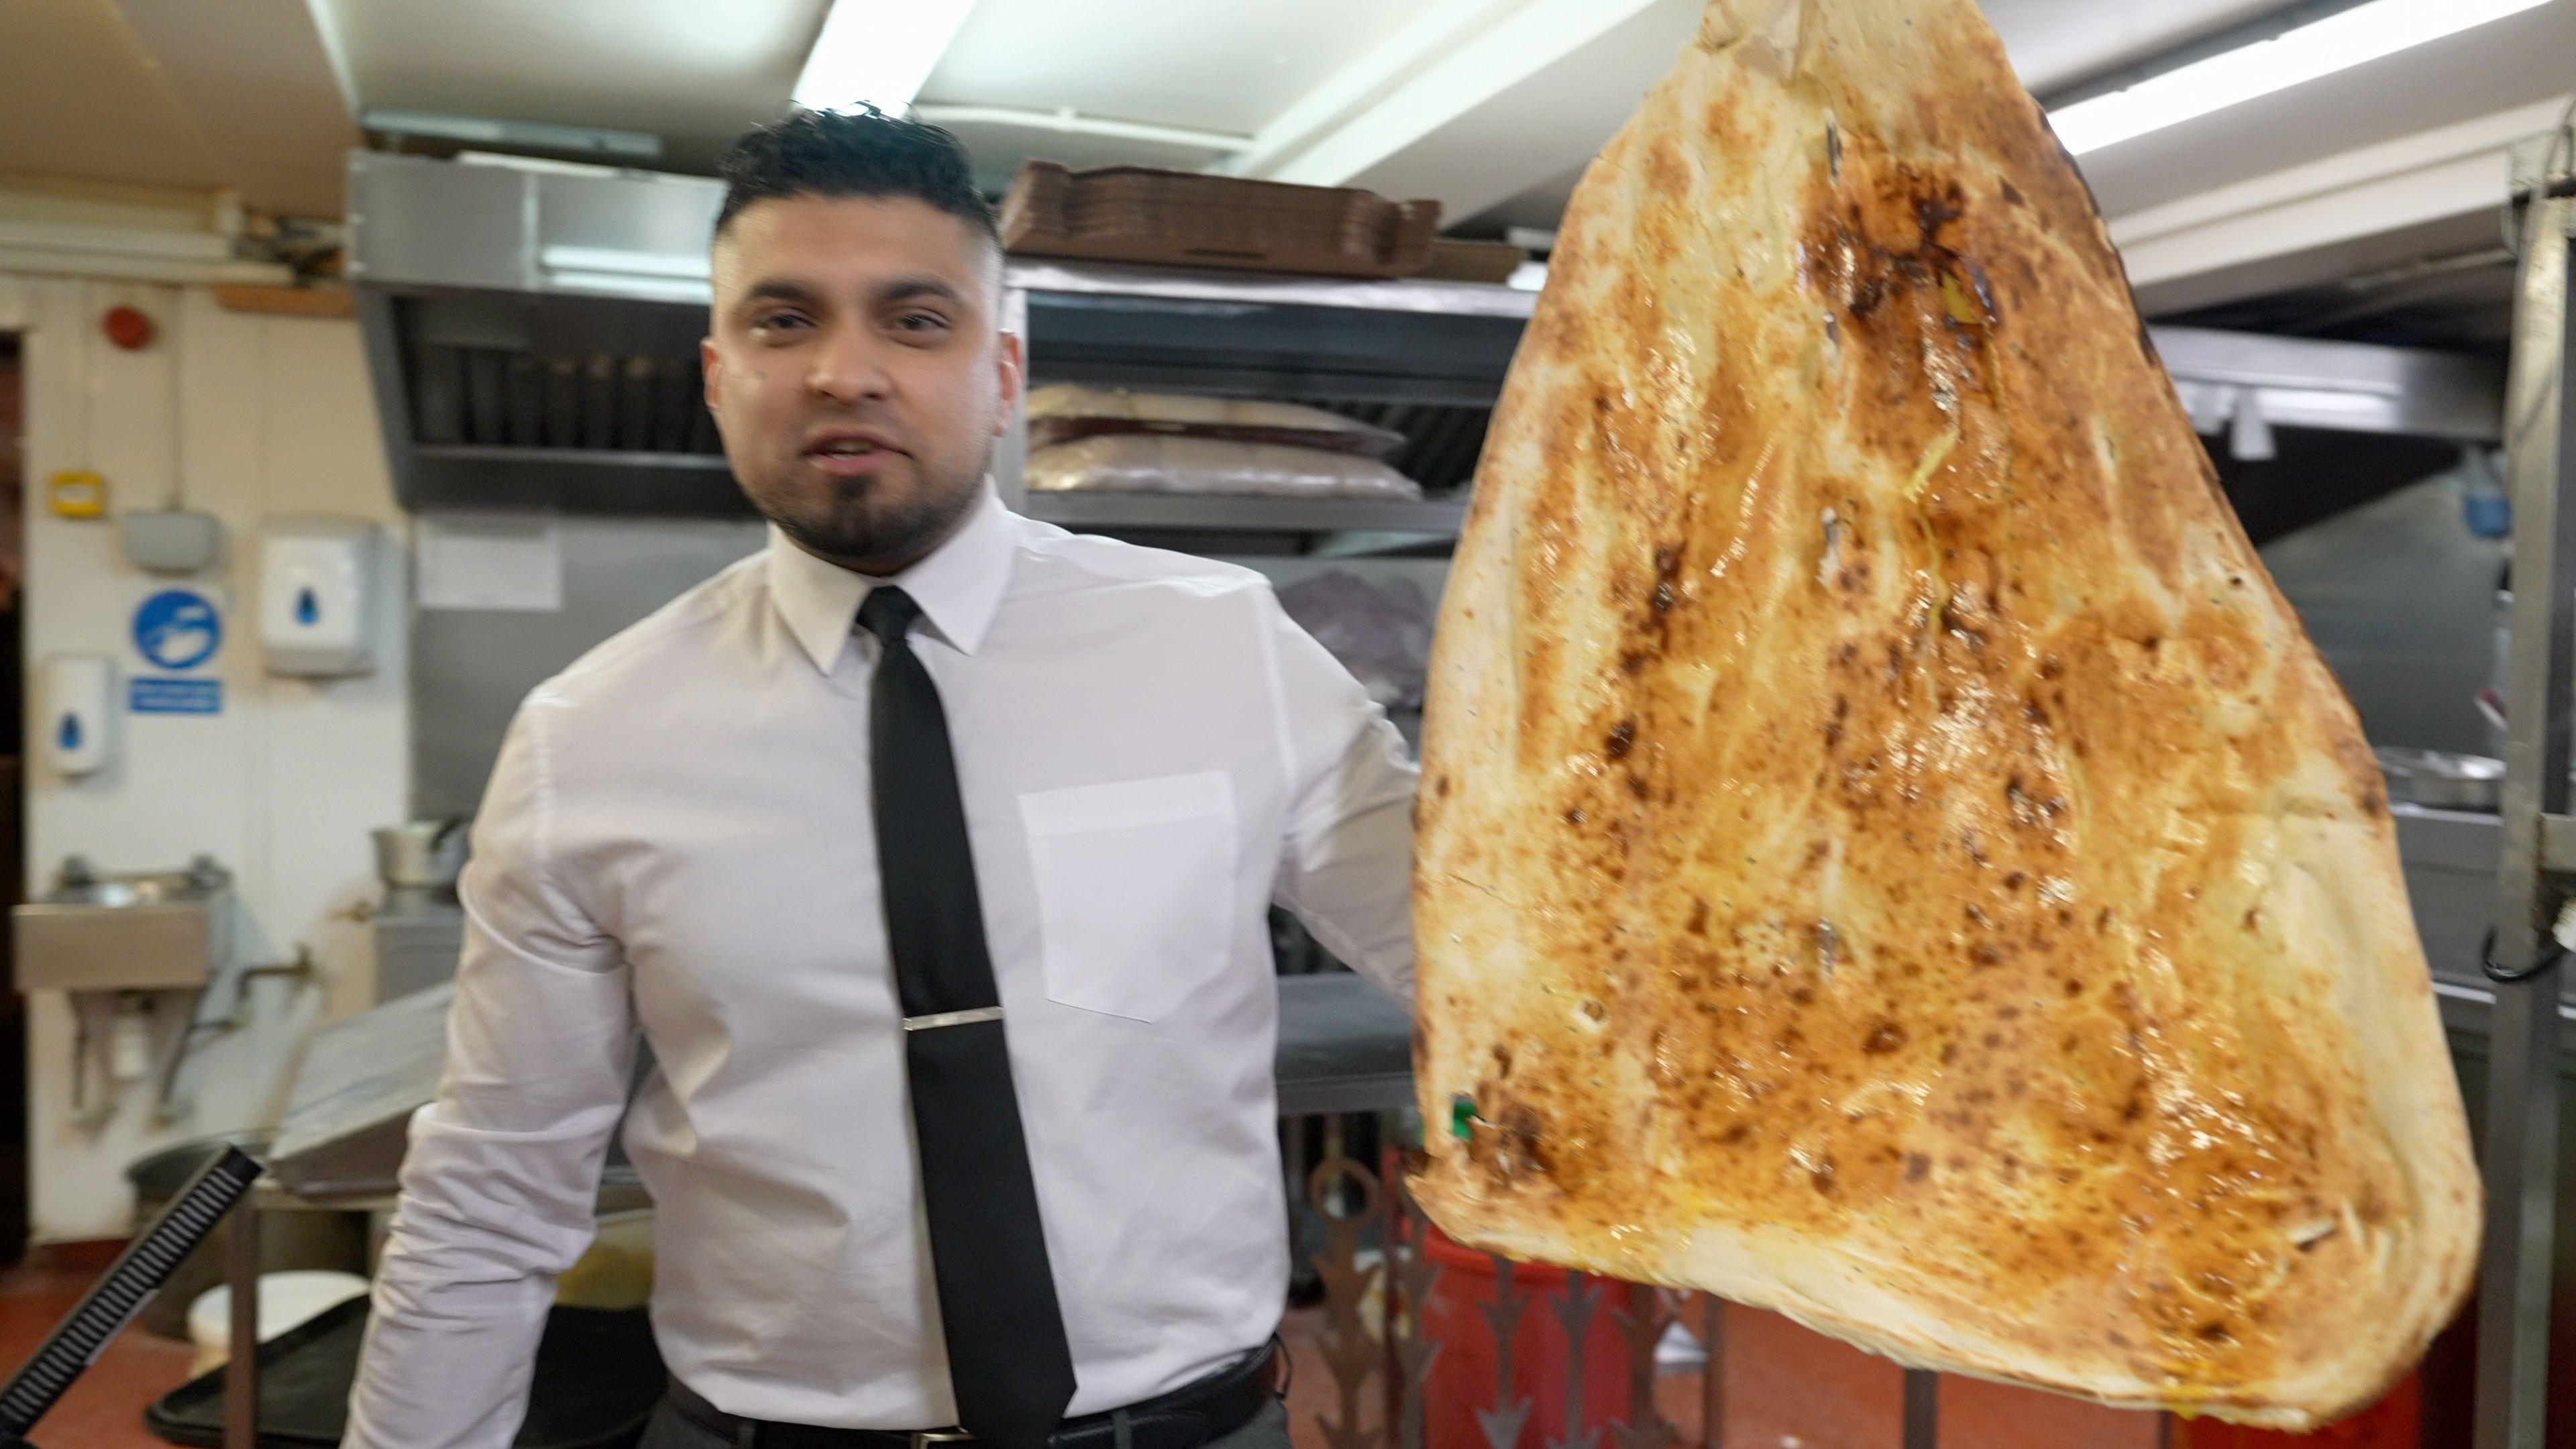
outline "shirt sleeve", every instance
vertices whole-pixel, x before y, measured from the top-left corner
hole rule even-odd
[[[511,726],[477,819],[470,861],[459,886],[467,924],[449,1022],[448,1054],[438,1096],[412,1119],[398,1205],[373,1288],[372,1313],[352,1398],[344,1449],[509,1449],[524,1416],[535,1353],[558,1277],[593,1237],[597,1186],[608,1140],[621,1116],[634,1054],[633,1018],[622,952],[549,874],[548,838],[554,812],[545,730],[548,707],[541,692],[526,703]]]
[[[1287,756],[1291,793],[1274,900],[1299,918],[1327,950],[1409,1007],[1413,999],[1413,942],[1411,928],[1412,807],[1418,771],[1399,732],[1353,676],[1287,615],[1266,588],[1260,592],[1267,651],[1275,673],[1283,752]]]

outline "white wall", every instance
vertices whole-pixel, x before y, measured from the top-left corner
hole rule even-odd
[[[362,916],[376,896],[367,831],[407,814],[403,518],[392,497],[356,326],[346,321],[240,315],[221,308],[205,288],[0,275],[0,330],[23,331],[28,421],[28,565],[25,654],[32,671],[55,652],[108,654],[125,677],[144,667],[127,635],[135,603],[160,582],[123,561],[112,522],[58,519],[44,505],[44,479],[60,469],[93,468],[109,480],[112,508],[162,505],[180,483],[187,506],[218,515],[226,532],[224,559],[190,583],[227,600],[224,645],[209,670],[223,683],[221,714],[124,716],[114,765],[76,781],[30,762],[26,819],[29,893],[44,890],[65,854],[82,853],[104,870],[171,868],[206,852],[234,871],[243,909],[238,943],[246,961],[280,961],[309,946],[322,978],[254,982],[250,1025],[201,1045],[181,1080],[194,1111],[176,1124],[155,1123],[149,1084],[125,1092],[112,1119],[91,1128],[76,1123],[70,1103],[74,1019],[67,993],[35,993],[28,1024],[34,1233],[39,1242],[118,1236],[131,1226],[124,1165],[159,1146],[224,1129],[272,1126],[310,1027],[372,1000],[371,939]],[[320,682],[267,676],[255,637],[257,533],[264,518],[319,514],[381,523],[388,605],[375,619],[377,670],[365,678]],[[123,352],[103,340],[96,319],[118,303],[139,307],[160,325],[160,339],[143,352]]]

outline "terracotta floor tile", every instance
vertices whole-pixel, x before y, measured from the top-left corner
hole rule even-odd
[[[130,1327],[112,1343],[35,1430],[32,1441],[42,1449],[160,1449],[164,1442],[144,1427],[144,1407],[189,1378],[194,1348]],[[92,1271],[23,1266],[0,1272],[0,1374],[12,1373],[41,1346],[63,1315],[71,1311],[98,1276]]]

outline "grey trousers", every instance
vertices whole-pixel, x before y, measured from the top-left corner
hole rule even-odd
[[[724,1436],[687,1419],[667,1397],[654,1412],[637,1449],[748,1449]],[[1284,1404],[1274,1398],[1255,1413],[1254,1417],[1233,1433],[1210,1442],[1206,1449],[1291,1449],[1288,1420]]]

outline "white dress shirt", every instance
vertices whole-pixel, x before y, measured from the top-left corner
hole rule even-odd
[[[923,1224],[870,811],[869,691],[877,646],[852,625],[870,583],[773,535],[769,545],[603,645],[528,697],[509,732],[475,827],[447,1072],[437,1101],[416,1115],[345,1442],[354,1449],[504,1449],[518,1425],[553,1280],[587,1245],[606,1140],[621,1117],[639,1025],[657,1064],[628,1115],[624,1143],[656,1205],[655,1330],[672,1373],[720,1408],[750,1418],[911,1430],[955,1421]],[[1334,953],[1408,1001],[1411,766],[1397,734],[1351,676],[1285,616],[1262,577],[1244,569],[1068,532],[1011,513],[989,494],[955,538],[895,580],[925,611],[913,643],[943,696],[1043,1225],[1078,1381],[1070,1414],[1097,1413],[1175,1388],[1262,1344],[1280,1319],[1288,1264],[1274,1113],[1275,990],[1265,907],[1290,907]]]

